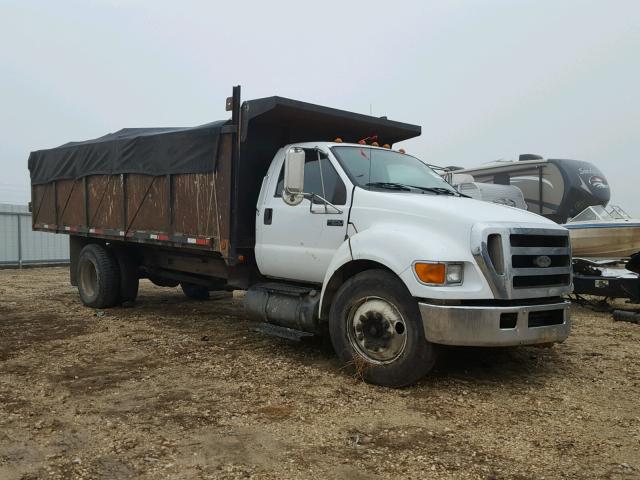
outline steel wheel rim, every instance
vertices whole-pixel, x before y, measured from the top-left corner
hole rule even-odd
[[[365,297],[357,302],[350,310],[347,324],[349,340],[352,346],[357,352],[371,363],[382,364],[390,363],[400,357],[405,350],[407,339],[406,322],[401,314],[395,306],[381,297]]]
[[[82,290],[89,298],[93,298],[95,296],[97,283],[97,274],[96,269],[94,265],[91,261],[83,261],[80,266],[80,272],[79,279],[82,286]]]

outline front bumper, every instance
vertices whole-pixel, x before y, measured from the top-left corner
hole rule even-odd
[[[561,342],[567,338],[570,332],[571,324],[568,309],[570,302],[563,301],[551,304],[518,306],[445,306],[419,302],[419,306],[424,328],[426,339],[432,343],[463,346],[505,346],[528,345]]]

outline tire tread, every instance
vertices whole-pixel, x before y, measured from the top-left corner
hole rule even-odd
[[[113,254],[100,244],[92,243],[85,246],[82,250],[79,256],[78,267],[85,261],[86,257],[92,258],[95,262],[97,281],[96,288],[98,292],[94,300],[87,299],[82,292],[81,282],[79,282],[78,288],[80,292],[81,299],[85,305],[95,308],[106,308],[111,307],[117,304],[120,291],[120,273],[117,261]]]
[[[425,339],[417,302],[400,279],[391,272],[383,269],[371,269],[359,273],[350,278],[338,289],[332,303],[329,318],[329,328],[332,343],[336,352],[342,361],[361,374],[365,381],[379,385],[397,388],[413,384],[429,372],[435,363],[436,347]],[[414,333],[413,337],[407,339],[407,348],[398,360],[390,364],[382,365],[370,363],[354,349],[348,339],[346,329],[346,319],[350,299],[363,295],[367,291],[393,302],[402,313],[406,322]]]

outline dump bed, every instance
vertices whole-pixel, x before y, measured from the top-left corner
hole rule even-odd
[[[125,129],[94,140],[66,144],[55,149],[33,152],[29,159],[32,187],[33,228],[115,239],[158,243],[175,246],[194,246],[223,252],[228,247],[231,151],[232,134],[224,131],[229,122],[221,121],[193,128],[155,129]]]
[[[261,182],[275,153],[286,144],[307,141],[326,141],[340,137],[350,143],[376,134],[380,143],[393,143],[420,135],[420,127],[278,97],[272,97],[244,102],[240,108],[239,86],[227,102],[233,113],[231,119],[189,128],[160,128],[126,129],[89,141],[68,143],[57,148],[32,152],[29,159],[32,189],[33,229],[102,238],[108,241],[125,241],[219,253],[231,263],[241,253],[250,252],[254,244],[255,208]]]

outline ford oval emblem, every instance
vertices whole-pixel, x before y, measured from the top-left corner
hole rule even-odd
[[[533,263],[538,267],[542,268],[546,268],[550,266],[551,264],[551,259],[549,256],[545,255],[541,255],[534,258]]]

